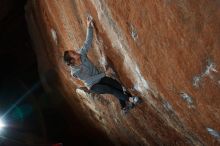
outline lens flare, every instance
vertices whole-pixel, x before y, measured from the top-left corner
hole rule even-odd
[[[1,118],[0,120],[0,131],[4,126],[5,128],[5,125],[3,121],[2,120]]]

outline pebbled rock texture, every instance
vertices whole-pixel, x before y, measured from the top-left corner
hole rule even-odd
[[[220,131],[220,77],[219,73],[220,69],[220,2],[216,0],[211,1],[209,0],[132,0],[30,0],[27,5],[26,10],[26,14],[28,23],[38,61],[39,71],[40,76],[45,88],[51,93],[56,92],[62,95],[68,100],[74,110],[80,117],[90,121],[94,126],[103,131],[111,140],[116,145],[194,145],[198,146],[207,145],[220,145],[219,133]],[[92,94],[82,88],[82,83],[71,77],[68,69],[65,65],[62,59],[63,51],[69,49],[77,49],[81,47],[85,38],[86,30],[86,17],[90,15],[93,17],[95,22],[95,27],[93,45],[88,54],[91,60],[103,71],[108,67],[112,67],[115,72],[114,77],[120,81],[126,89],[134,95],[140,96],[145,102],[130,111],[127,115],[123,115],[120,110],[119,104],[115,97],[106,94],[101,96]]]

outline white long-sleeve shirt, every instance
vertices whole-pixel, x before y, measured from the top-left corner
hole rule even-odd
[[[87,32],[86,39],[82,48],[80,49],[81,61],[82,62],[81,65],[77,66],[70,66],[71,71],[71,75],[78,78],[83,81],[88,89],[89,89],[95,84],[99,82],[105,75],[105,73],[103,73],[99,72],[95,66],[92,63],[87,56],[87,51],[88,53],[89,48],[91,48],[92,41],[93,37],[93,29],[91,26],[87,28]]]

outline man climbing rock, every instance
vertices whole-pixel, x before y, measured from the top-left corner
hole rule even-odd
[[[104,94],[106,93],[111,94],[117,97],[120,102],[122,110],[126,113],[127,111],[139,103],[140,103],[140,99],[139,98],[135,96],[131,96],[129,92],[125,93],[122,87],[119,82],[107,76],[111,73],[111,69],[109,67],[105,73],[103,72],[98,71],[97,69],[88,58],[87,53],[88,51],[91,47],[93,36],[93,29],[94,25],[91,16],[87,18],[87,32],[86,39],[84,43],[82,48],[77,52],[73,50],[66,50],[64,53],[64,62],[70,67],[71,73],[72,76],[83,81],[85,85],[91,92],[99,94]]]

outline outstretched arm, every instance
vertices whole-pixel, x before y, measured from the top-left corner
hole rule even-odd
[[[89,49],[90,47],[91,49],[91,46],[93,38],[93,24],[92,19],[93,18],[89,17],[87,19],[87,30],[86,39],[84,43],[82,49],[81,47],[80,54],[82,55],[86,55]]]

